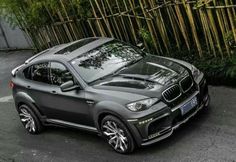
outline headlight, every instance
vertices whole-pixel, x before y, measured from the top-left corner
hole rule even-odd
[[[198,77],[199,77],[201,73],[199,69],[197,69],[193,64],[191,67],[191,71],[194,78],[195,81]]]
[[[130,103],[126,105],[129,110],[137,112],[138,111],[146,110],[147,109],[151,106],[158,101],[158,98],[148,98],[150,99],[146,99],[138,101],[131,103]]]

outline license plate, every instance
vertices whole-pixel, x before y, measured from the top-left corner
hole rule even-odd
[[[195,97],[193,98],[185,104],[180,108],[181,110],[182,115],[186,114],[188,112],[196,106],[198,105],[197,97]]]

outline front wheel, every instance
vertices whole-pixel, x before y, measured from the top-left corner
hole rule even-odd
[[[103,135],[107,140],[108,143],[116,152],[124,154],[132,152],[134,149],[135,148],[134,141],[129,131],[125,125],[117,118],[113,116],[109,115],[102,120],[101,125],[101,130]]]

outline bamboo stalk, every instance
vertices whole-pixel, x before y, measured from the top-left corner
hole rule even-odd
[[[226,6],[207,6],[204,8],[209,9],[218,9],[231,8],[236,8],[236,5],[230,5]]]
[[[208,25],[210,25],[210,29],[211,29],[215,40],[217,45],[217,47],[222,58],[223,58],[223,52],[221,46],[218,32],[216,26],[214,18],[211,10],[207,10],[207,14],[209,19],[210,24]]]
[[[138,43],[138,42],[134,28],[132,21],[130,17],[128,17],[130,27],[132,35],[133,35],[133,38],[136,44]],[[123,5],[124,3],[125,10],[128,10],[127,4],[126,4],[125,0],[123,0]]]
[[[101,9],[99,4],[98,4],[97,0],[95,0],[95,3],[98,9],[98,10],[100,13],[104,22],[105,23],[111,37],[114,37],[113,32],[112,32],[110,24],[106,17],[104,15]]]
[[[202,57],[202,51],[198,36],[195,25],[194,20],[191,9],[190,8],[190,4],[185,4],[185,2],[184,4],[185,0],[182,0],[184,6],[186,10],[187,15],[190,23],[191,29],[194,39],[196,45],[198,50],[199,56]]]
[[[174,42],[179,50],[184,46],[189,50],[195,46],[198,51],[199,56],[203,58],[203,45],[206,44],[208,52],[216,57],[218,52],[222,58],[226,56],[225,51],[230,55],[230,51],[228,43],[224,37],[226,34],[232,31],[234,40],[236,41],[236,24],[235,19],[236,15],[235,11],[236,5],[234,0],[224,0],[220,1],[214,0],[207,0],[202,5],[192,8],[198,1],[190,0],[165,0],[161,2],[154,0],[98,0],[89,0],[92,16],[85,19],[78,17],[71,0],[69,0],[69,4],[62,0],[57,2],[61,10],[52,7],[45,2],[38,2],[42,4],[42,10],[46,11],[46,16],[50,22],[38,28],[27,19],[28,7],[37,2],[30,0],[19,6],[19,10],[15,14],[21,28],[24,29],[25,33],[30,36],[35,47],[41,49],[57,44],[72,41],[83,37],[94,36],[111,36],[138,44],[138,33],[140,29],[147,28],[154,46],[154,50],[160,54],[165,52],[168,53],[171,48],[171,43]],[[144,38],[144,45],[150,50],[150,47]],[[204,36],[202,43],[200,37]],[[70,15],[71,11],[73,11],[73,15]]]
[[[122,15],[121,15],[121,11],[120,6],[118,2],[118,0],[115,0],[117,8],[118,8],[118,12],[121,16],[120,17],[121,22],[122,26],[122,30],[123,30],[125,36],[125,40],[128,41],[129,41],[128,33],[126,29],[125,23]]]
[[[233,17],[236,17],[236,15],[235,8],[231,8],[233,13]],[[233,0],[230,0],[230,4],[233,4]]]
[[[115,27],[114,32],[116,36],[116,37],[122,39],[122,35],[116,20],[115,21],[115,16],[113,16],[111,17],[114,23],[114,29]],[[115,15],[114,14],[110,5],[108,1],[109,0],[106,0],[106,2],[108,6],[109,12],[110,10],[111,15]],[[104,13],[105,11],[105,6],[104,8]]]
[[[136,22],[138,26],[138,30],[137,28],[138,31],[142,28],[140,20],[139,21],[138,16],[136,12],[135,13],[135,8],[132,2],[132,0],[128,0],[130,6],[133,14]],[[147,49],[148,51],[149,49],[149,48],[147,44],[146,40],[144,40],[144,44]]]
[[[65,14],[67,20],[70,21],[70,19],[68,15],[67,11],[63,2],[61,1],[63,0],[60,0],[60,3]],[[74,35],[72,36],[76,39],[78,39],[77,34],[76,36],[75,32],[71,23],[69,23],[69,26],[72,32],[71,36]]]
[[[231,30],[233,34],[234,40],[236,43],[236,30],[235,23],[236,19],[235,21],[236,17],[234,17],[234,20],[232,14],[229,8],[227,8],[228,17],[230,21],[231,29]],[[228,6],[229,5],[229,1],[227,0],[225,0],[226,5]]]
[[[216,13],[218,21],[219,26],[223,37],[226,35],[224,25],[222,22],[223,22],[222,18],[219,11],[221,10],[216,10]],[[223,41],[227,51],[227,54],[230,55],[229,48],[227,43],[225,39],[223,39]],[[216,5],[215,2],[214,4]]]
[[[97,36],[95,32],[89,19],[87,21],[93,34],[93,36],[97,37],[95,36]]]
[[[180,6],[174,6],[177,18],[178,18],[178,22],[177,22],[183,37],[184,37],[185,43],[189,51],[190,51],[190,45],[189,36],[187,32],[187,30],[184,19],[183,20],[183,16],[179,7]]]
[[[51,24],[50,28],[51,27],[53,33],[56,40],[59,45],[60,43],[60,42],[55,30],[53,26]]]
[[[166,32],[165,25],[164,25],[162,16],[160,10],[156,11],[157,10],[153,11],[153,13],[156,18],[155,17],[156,25],[157,27],[161,36],[162,40],[163,43],[166,49],[167,53],[169,53],[169,50],[170,46],[168,37]],[[151,7],[154,7],[154,5],[153,1],[151,1],[149,0],[149,3]]]
[[[96,13],[95,9],[91,0],[89,0],[90,4],[92,8],[93,14],[94,16],[99,29],[101,36],[104,37],[106,36],[106,34],[100,21],[98,18],[97,14]]]
[[[67,35],[67,36],[69,40],[69,41],[73,41],[73,39],[66,24],[63,24],[63,26]],[[60,11],[58,9],[57,13],[61,21],[64,22],[64,20]]]
[[[172,16],[171,15],[169,7],[166,8],[166,9],[170,22],[172,31],[173,31],[175,41],[176,41],[177,48],[180,50],[180,37],[179,39],[178,29],[176,27],[175,22]]]
[[[153,25],[154,26],[152,21],[149,21],[146,19],[146,21],[149,31],[150,32],[153,43],[156,50],[158,52],[162,53],[162,48],[161,50],[160,44],[158,40],[157,34],[156,33],[153,29]],[[142,1],[143,0],[139,0],[139,3],[143,12],[145,18],[148,18],[146,17],[148,17],[146,12],[145,11]],[[156,40],[155,38],[156,36]]]

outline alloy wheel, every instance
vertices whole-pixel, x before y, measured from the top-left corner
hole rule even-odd
[[[36,131],[36,127],[35,122],[32,116],[26,109],[22,108],[21,110],[20,108],[20,114],[19,112],[20,119],[22,122],[26,130],[30,132],[30,133],[34,133]]]
[[[108,141],[108,142],[113,148],[114,149],[119,152],[126,152],[126,151],[128,148],[128,140],[126,135],[125,134],[124,130],[119,127],[116,122],[107,120],[109,121],[107,121],[105,122],[102,127],[103,131],[103,134],[107,137]]]

